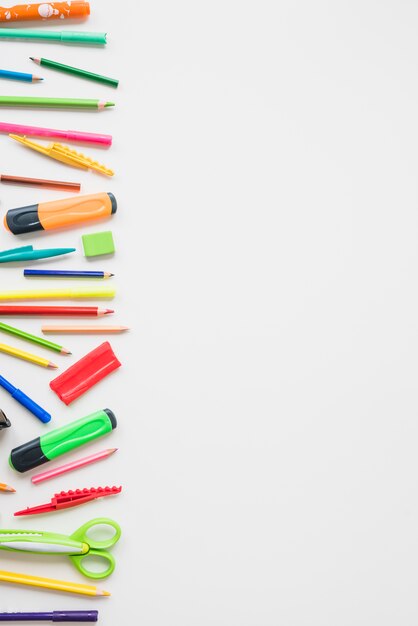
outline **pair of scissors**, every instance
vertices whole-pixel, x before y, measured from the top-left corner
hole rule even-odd
[[[95,518],[83,525],[70,536],[39,531],[25,530],[16,530],[0,529],[0,548],[9,551],[50,555],[67,555],[75,566],[84,576],[94,579],[101,579],[110,575],[115,567],[115,559],[107,550],[113,546],[120,538],[121,530],[117,523],[107,518]],[[92,556],[100,559],[105,563],[106,568],[98,572],[87,569],[83,564],[84,558]],[[91,531],[95,529],[97,534],[98,527],[110,527],[113,536],[104,540],[92,538]]]

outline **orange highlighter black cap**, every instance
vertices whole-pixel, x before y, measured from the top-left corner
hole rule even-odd
[[[117,211],[117,203],[113,194],[109,192],[73,197],[55,201],[21,207],[9,210],[4,217],[4,225],[7,230],[16,235],[35,231],[69,227],[91,221],[109,217]]]

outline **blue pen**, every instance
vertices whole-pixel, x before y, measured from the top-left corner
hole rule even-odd
[[[2,78],[32,83],[42,81],[43,78],[36,76],[32,74],[6,70],[0,70],[0,78]]]
[[[4,377],[0,375],[0,386],[4,389],[18,402],[34,415],[41,421],[45,424],[51,420],[51,415],[44,409],[35,402],[24,393],[20,390],[15,387],[8,381]]]

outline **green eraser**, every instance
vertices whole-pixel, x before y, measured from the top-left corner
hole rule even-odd
[[[113,236],[111,231],[105,231],[103,232],[90,234],[82,236],[83,249],[85,257],[90,257],[102,255],[111,254],[115,252]]]

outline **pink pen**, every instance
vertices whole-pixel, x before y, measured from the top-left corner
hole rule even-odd
[[[33,484],[37,484],[65,473],[88,465],[95,462],[106,458],[116,452],[118,448],[110,448],[112,449],[107,449],[92,455],[85,457],[64,465],[54,468],[50,470],[33,476],[31,480]]]
[[[104,146],[110,146],[112,142],[112,136],[103,134],[91,133],[80,131],[52,129],[48,128],[32,126],[10,123],[0,122],[0,133],[12,133],[30,136],[41,137],[50,137],[68,140],[69,141],[98,144]]]

